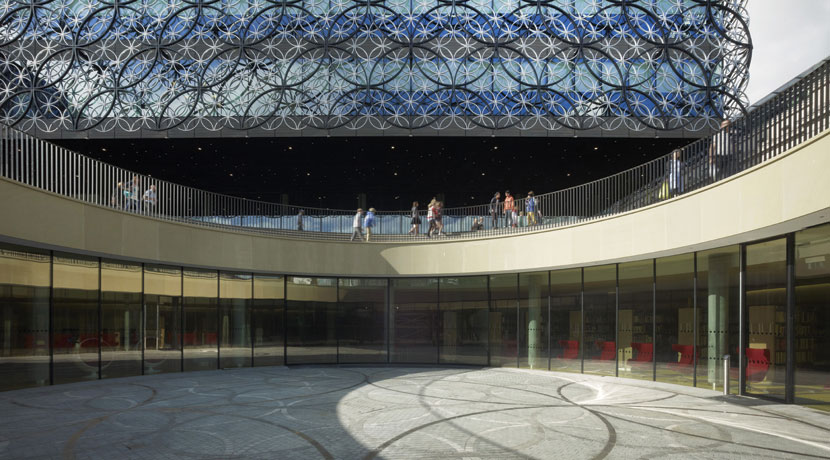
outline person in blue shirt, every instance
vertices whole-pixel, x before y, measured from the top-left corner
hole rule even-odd
[[[525,202],[527,221],[528,226],[536,225],[536,202],[533,191],[529,191]]]
[[[370,241],[370,239],[372,232],[372,228],[374,224],[375,216],[375,212],[376,212],[375,208],[370,208],[366,214],[364,222],[364,226],[366,230],[366,242]]]

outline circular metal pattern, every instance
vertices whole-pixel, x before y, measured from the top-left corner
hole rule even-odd
[[[0,458],[56,457],[181,458],[379,459],[384,458],[446,459],[451,458],[507,459],[700,458],[827,458],[830,450],[828,414],[793,405],[780,405],[744,398],[724,398],[714,391],[675,385],[577,374],[509,369],[327,367],[261,368],[170,374],[84,382],[0,393],[0,410],[4,414],[0,438]]]
[[[716,127],[722,117],[733,117],[746,110],[745,90],[751,47],[744,0],[189,0],[1,0],[0,5],[0,121],[24,130],[123,132],[178,130],[182,131],[343,129],[348,130],[420,129],[617,130],[701,130]]]

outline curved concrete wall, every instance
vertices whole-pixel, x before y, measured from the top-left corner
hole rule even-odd
[[[830,221],[830,133],[825,133],[779,157],[715,185],[684,196],[621,215],[572,226],[518,235],[459,241],[384,243],[370,244],[300,240],[213,229],[158,220],[91,205],[0,179],[0,240],[142,261],[232,270],[297,274],[377,276],[448,275],[527,271],[592,265],[683,253],[774,236]]]

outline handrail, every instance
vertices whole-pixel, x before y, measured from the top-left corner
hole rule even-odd
[[[502,201],[494,209],[488,204],[443,209],[441,235],[450,238],[474,238],[513,234],[570,225],[626,212],[694,191],[773,158],[823,132],[830,124],[830,59],[826,59],[790,85],[755,106],[743,117],[732,122],[729,127],[652,161],[598,180],[535,197],[535,208],[532,214],[525,198],[516,198],[514,205],[517,212],[515,226]],[[161,180],[102,162],[34,137],[11,127],[0,125],[0,176],[18,182],[95,205],[112,207],[154,218],[209,227],[279,235],[304,239],[345,240],[350,238],[355,211],[285,205],[223,195]],[[422,208],[418,213],[422,223],[417,235],[410,234],[410,211],[377,212],[372,241],[426,241],[427,214]],[[473,224],[481,221],[482,229],[474,232]],[[148,191],[153,185],[155,190],[155,200]]]

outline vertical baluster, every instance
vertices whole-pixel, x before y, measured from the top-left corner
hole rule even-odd
[[[14,131],[12,132],[11,159],[11,173],[10,178],[13,180],[18,181],[19,179],[17,172],[17,165],[18,161],[17,158],[19,153],[18,150],[17,140],[18,134]]]
[[[6,141],[8,134],[8,130],[3,124],[0,128],[0,147],[0,177],[7,177],[6,169],[8,160],[7,157],[7,145]]]
[[[9,134],[7,126],[0,126],[0,135],[3,135],[0,138],[0,176],[7,177],[8,151],[7,142],[7,138]]]

